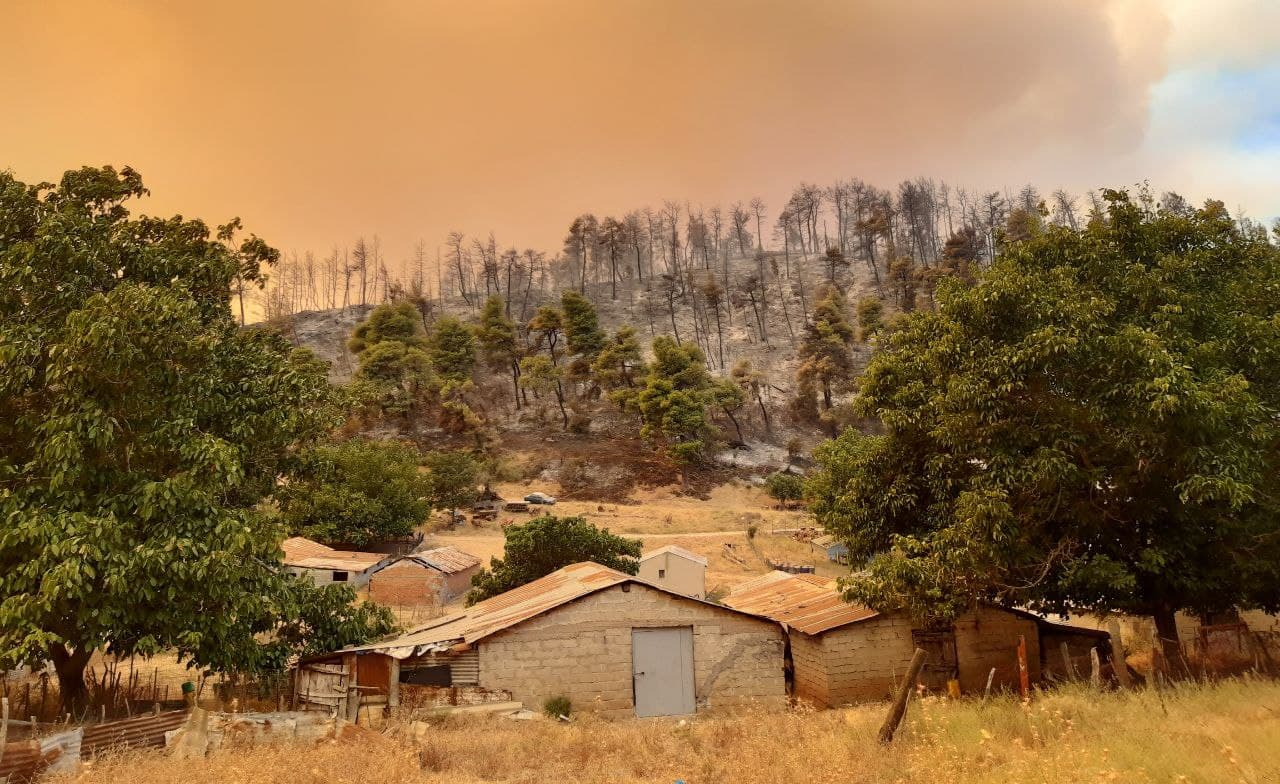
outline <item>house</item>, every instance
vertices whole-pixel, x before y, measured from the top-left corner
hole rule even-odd
[[[669,590],[699,599],[704,599],[706,595],[705,576],[708,560],[704,557],[674,545],[668,545],[642,555],[639,564],[638,576],[645,581]]]
[[[847,545],[831,535],[823,535],[813,539],[812,544],[822,549],[825,553],[829,561],[842,564],[849,564],[849,555]]]
[[[936,629],[919,629],[905,613],[883,614],[868,607],[844,601],[833,581],[812,574],[791,574],[775,571],[740,585],[723,600],[726,605],[770,617],[782,624],[788,635],[791,688],[794,695],[824,708],[888,697],[905,671],[917,646],[929,654],[919,681],[934,691],[946,691],[948,680],[957,680],[962,693],[984,693],[990,676],[993,688],[1017,689],[1019,681],[1016,648],[1025,639],[1029,680],[1034,683],[1065,668],[1060,662],[1061,643],[1066,642],[1075,657],[1082,647],[1087,658],[1091,647],[1099,647],[1100,656],[1109,656],[1108,633],[1050,623],[1030,613],[985,604],[957,619],[950,627]]]
[[[448,546],[413,553],[399,558],[375,573],[369,583],[370,598],[383,604],[404,606],[411,605],[425,605],[442,606],[466,593],[470,586],[472,576],[481,570],[481,558]]]
[[[678,715],[751,703],[781,704],[785,699],[783,634],[777,623],[757,615],[696,599],[592,562],[581,562],[385,641],[350,648],[305,660],[300,666],[298,692],[304,705],[319,706],[357,716],[365,706],[400,706],[402,689],[415,689],[420,684],[488,690],[538,711],[550,697],[568,697],[575,710],[590,710],[609,717]]]
[[[290,537],[281,544],[284,554],[283,565],[296,575],[308,576],[318,585],[333,583],[347,583],[358,589],[367,586],[374,572],[394,560],[394,556],[383,553],[372,553],[337,550],[303,537]]]

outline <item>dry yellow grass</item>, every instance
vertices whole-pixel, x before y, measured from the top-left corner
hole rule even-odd
[[[891,747],[881,747],[874,738],[884,706],[837,711],[749,712],[680,722],[669,720],[606,722],[581,713],[572,723],[515,722],[500,718],[449,719],[434,724],[422,743],[371,733],[318,745],[224,750],[205,760],[177,761],[149,752],[101,760],[73,779],[88,784],[128,781],[138,784],[294,784],[393,782],[670,782],[682,779],[690,784],[775,782],[976,783],[983,782],[1263,782],[1280,780],[1280,684],[1242,678],[1211,686],[1187,685],[1160,694],[1150,691],[1100,695],[1079,687],[1041,696],[1027,707],[1011,699],[951,702],[932,700],[913,703],[906,722]]]

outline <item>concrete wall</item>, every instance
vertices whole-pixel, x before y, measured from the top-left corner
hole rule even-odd
[[[814,699],[815,704],[833,706],[886,699],[906,672],[914,651],[911,635],[911,624],[905,616],[879,616],[870,620],[835,629],[820,636],[821,654],[827,680],[826,700]]]
[[[705,598],[705,566],[670,552],[664,552],[645,559],[641,560],[637,576],[644,580],[661,586],[675,592],[701,599]]]
[[[634,716],[632,665],[632,628],[693,627],[695,697],[699,709],[730,707],[753,702],[781,704],[785,698],[782,631],[775,623],[678,597],[632,583],[627,591],[617,585],[570,603],[479,642],[480,686],[505,690],[531,710],[540,710],[547,697],[568,696],[576,711],[595,710],[608,717],[620,718]]]
[[[1038,683],[1041,679],[1038,623],[1017,614],[981,606],[978,610],[966,614],[957,619],[954,625],[961,691],[965,693],[983,693],[991,669],[996,668],[992,689],[1004,688],[1016,690],[1020,687],[1016,651],[1020,636],[1025,636],[1030,683]]]
[[[377,566],[361,571],[354,570],[313,569],[294,567],[288,567],[294,575],[309,577],[316,585],[321,586],[329,584],[333,582],[332,576],[334,571],[348,571],[348,580],[344,583],[338,583],[349,585],[356,589],[362,588],[368,585],[372,576],[378,571]]]

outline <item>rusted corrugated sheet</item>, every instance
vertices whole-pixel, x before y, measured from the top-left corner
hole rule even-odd
[[[465,552],[451,546],[447,546],[410,554],[407,558],[417,561],[425,565],[447,574],[455,574],[479,565],[482,560],[476,556]]]
[[[811,574],[792,574],[776,571],[741,585],[724,598],[724,603],[730,607],[766,616],[805,634],[819,634],[838,627],[874,618],[879,614],[869,607],[849,603],[843,600],[834,581]]]
[[[40,743],[33,741],[20,741],[6,744],[4,748],[3,756],[0,760],[0,780],[4,780],[7,775],[10,784],[18,784],[31,781],[47,766],[48,762],[41,753]]]
[[[187,720],[188,714],[184,711],[175,711],[92,725],[85,728],[81,749],[82,756],[90,757],[118,747],[141,748],[163,748],[165,744],[165,733],[181,728]]]

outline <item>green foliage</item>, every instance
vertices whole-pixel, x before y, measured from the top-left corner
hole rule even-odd
[[[426,456],[425,464],[429,471],[428,480],[430,502],[434,508],[452,511],[472,505],[478,496],[478,487],[480,480],[480,463],[468,453],[459,451],[439,451],[430,453]]]
[[[514,358],[518,357],[518,344],[514,323],[506,316],[502,297],[495,295],[488,298],[482,308],[475,336],[484,357],[491,367],[506,367]]]
[[[976,599],[1008,601],[1054,610],[1071,608],[1151,614],[1166,625],[1179,608],[1201,613],[1233,607],[1280,607],[1280,450],[1280,252],[1257,235],[1243,234],[1218,202],[1191,213],[1156,212],[1132,202],[1124,192],[1107,192],[1108,214],[1078,233],[1050,226],[1014,244],[973,287],[945,279],[938,288],[938,312],[908,315],[868,365],[857,404],[861,414],[883,421],[885,436],[866,436],[850,431],[817,450],[820,469],[806,487],[819,522],[849,543],[852,558],[873,557],[869,575],[851,581],[851,594],[880,608],[906,607],[919,616],[951,616]]]
[[[613,535],[606,529],[599,529],[580,516],[564,517],[545,515],[520,525],[506,527],[503,559],[492,558],[489,568],[475,575],[467,599],[469,605],[524,585],[570,564],[591,561],[633,575],[638,571],[641,541]]]
[[[372,544],[409,535],[429,514],[431,506],[426,498],[431,492],[431,483],[419,470],[421,457],[413,445],[395,442],[352,440],[341,444],[320,446],[309,451],[275,496],[291,533],[328,543],[349,545],[359,550]]]
[[[625,392],[635,388],[637,379],[643,376],[647,371],[643,358],[642,348],[635,329],[629,326],[622,326],[604,345],[592,364],[591,372],[601,387],[611,392],[622,391],[625,398]]]
[[[544,714],[551,718],[567,717],[571,715],[572,707],[571,700],[567,697],[562,695],[547,698],[543,704],[543,710]]]
[[[785,471],[779,471],[771,474],[766,478],[765,489],[770,496],[784,505],[788,505],[803,498],[804,488],[804,479],[798,475]]]
[[[563,315],[563,327],[569,353],[583,357],[588,364],[595,359],[605,344],[606,335],[599,327],[597,311],[591,301],[578,292],[566,291],[561,296],[561,311]]]
[[[322,364],[267,330],[239,330],[229,311],[232,283],[259,275],[252,259],[270,260],[268,248],[233,248],[211,237],[204,223],[176,218],[131,218],[125,202],[146,192],[136,171],[104,168],[68,172],[59,183],[30,186],[0,172],[0,551],[0,666],[54,661],[68,708],[83,699],[82,669],[96,648],[124,655],[175,649],[201,667],[253,669],[280,664],[279,649],[261,640],[330,597],[302,585],[279,569],[282,529],[257,511],[296,451],[339,422]]]
[[[389,341],[411,347],[421,348],[424,344],[424,338],[420,315],[416,308],[408,300],[395,303],[382,304],[374,308],[366,320],[357,326],[348,342],[348,348],[357,355],[361,354],[366,350],[385,341]]]
[[[701,458],[708,441],[716,437],[717,431],[708,418],[707,408],[721,400],[732,405],[727,385],[717,384],[707,371],[702,351],[695,344],[678,344],[671,337],[659,336],[653,340],[654,357],[644,388],[627,400],[627,405],[639,414],[643,423],[641,433],[642,437],[662,439],[670,456],[680,464],[694,463]]]
[[[859,339],[864,342],[875,336],[883,328],[883,302],[877,297],[864,297],[857,303],[857,315]]]
[[[447,316],[436,320],[428,340],[428,355],[437,374],[445,381],[463,381],[469,379],[476,360],[476,340],[471,330],[455,318]]]
[[[847,307],[843,296],[835,286],[828,286],[824,296],[815,304],[812,319],[805,329],[805,336],[798,353],[801,363],[797,373],[801,391],[811,397],[814,391],[821,391],[825,410],[833,406],[833,394],[841,383],[852,381],[855,371],[851,347],[855,340],[855,331],[846,318]]]

